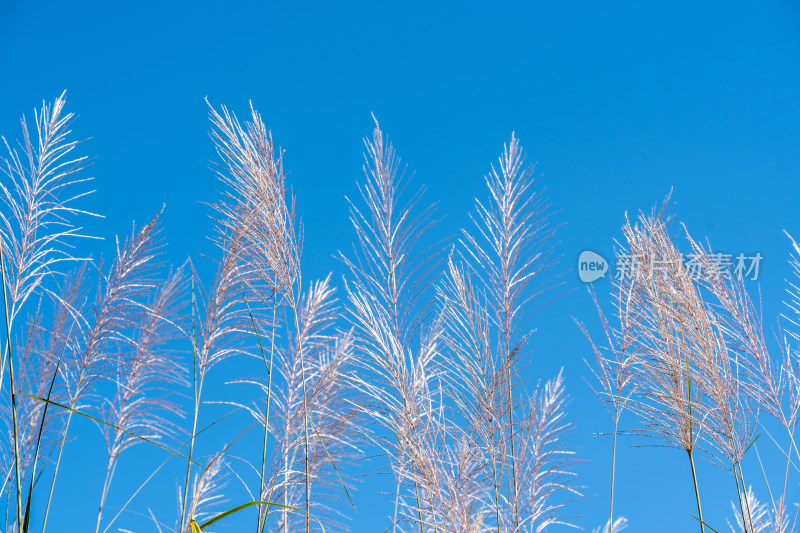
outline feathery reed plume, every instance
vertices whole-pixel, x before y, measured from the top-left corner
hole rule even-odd
[[[12,323],[23,304],[38,290],[49,292],[43,283],[47,277],[60,274],[61,263],[83,260],[71,255],[72,240],[81,237],[81,228],[74,225],[74,220],[79,214],[97,216],[76,207],[77,200],[92,193],[75,187],[92,179],[82,177],[81,171],[89,164],[86,156],[73,157],[74,150],[81,141],[70,140],[70,128],[75,116],[71,113],[64,113],[65,92],[51,104],[43,103],[42,108],[35,113],[36,137],[32,139],[26,119],[21,119],[23,140],[19,144],[21,154],[2,136],[8,155],[2,159],[3,172],[8,179],[0,187],[3,208],[0,212],[0,233],[5,254],[6,282],[10,302],[9,319]]]
[[[503,415],[507,398],[504,394],[508,376],[499,360],[500,354],[494,350],[493,329],[486,303],[474,282],[475,275],[461,262],[456,262],[452,256],[448,260],[448,270],[443,282],[436,288],[442,308],[443,340],[447,349],[445,357],[446,367],[451,370],[444,375],[453,394],[454,405],[465,425],[460,437],[468,441],[471,452],[485,468],[485,482],[491,486],[490,493],[482,496],[493,503],[491,511],[497,528],[502,523],[501,508],[505,500],[502,494],[505,476],[504,468],[507,437]]]
[[[522,490],[518,465],[518,434],[519,420],[515,413],[519,400],[517,390],[519,382],[517,374],[519,359],[524,351],[529,333],[527,326],[538,305],[544,305],[539,300],[553,288],[555,276],[546,277],[554,263],[553,253],[555,228],[549,224],[551,212],[542,191],[534,189],[537,180],[532,166],[527,166],[517,138],[512,134],[511,142],[507,145],[496,169],[493,165],[485,180],[490,193],[490,201],[486,204],[476,201],[477,215],[472,216],[477,232],[463,231],[462,247],[473,264],[474,273],[482,282],[487,294],[487,311],[495,330],[494,335],[498,348],[497,360],[505,373],[503,414],[506,418],[505,426],[507,451],[504,455],[510,469],[510,481],[507,494],[512,529],[520,528],[521,521]]]
[[[251,104],[251,121],[243,125],[223,106],[220,113],[210,107],[210,116],[214,129],[211,134],[222,164],[217,173],[222,183],[227,186],[224,199],[213,205],[219,216],[220,231],[242,236],[243,246],[237,250],[239,259],[250,267],[252,277],[244,278],[250,281],[256,278],[287,301],[289,305],[296,306],[301,277],[300,263],[302,236],[302,228],[296,228],[293,199],[287,204],[285,179],[282,162],[282,153],[275,151],[271,134]]]
[[[85,157],[68,158],[79,142],[69,140],[72,113],[62,116],[65,99],[63,94],[50,105],[43,103],[41,110],[35,113],[37,136],[32,140],[25,117],[21,119],[23,140],[19,145],[22,155],[2,136],[8,155],[2,159],[3,172],[7,178],[0,186],[0,194],[4,208],[0,213],[0,263],[7,335],[5,348],[0,356],[0,391],[3,387],[6,364],[9,370],[9,398],[15,471],[16,505],[18,527],[22,528],[21,469],[19,450],[17,395],[11,339],[14,320],[27,300],[37,291],[50,292],[43,282],[57,273],[54,268],[56,264],[76,260],[68,250],[70,240],[81,235],[73,220],[77,214],[91,214],[76,208],[75,202],[90,192],[77,192],[73,186],[88,180],[78,176],[88,161]]]
[[[240,380],[258,385],[274,405],[271,420],[266,420],[262,401],[248,408],[255,419],[268,427],[275,439],[264,482],[268,501],[275,501],[294,508],[302,508],[306,495],[305,457],[302,453],[305,438],[304,421],[308,419],[315,436],[309,449],[308,471],[313,491],[315,516],[328,515],[328,524],[335,524],[335,512],[331,504],[337,500],[336,488],[344,483],[338,471],[351,460],[355,450],[352,435],[352,421],[357,411],[348,397],[348,374],[352,356],[352,341],[347,334],[335,335],[333,330],[339,311],[329,279],[312,284],[301,300],[300,329],[297,335],[291,333],[291,323],[287,323],[289,336],[286,349],[276,350],[276,375],[274,389],[270,389],[269,381]],[[262,528],[271,520],[273,527],[268,530],[291,531],[307,518],[285,509],[274,512],[269,507],[264,514]],[[302,373],[299,346],[303,346],[306,373]]]
[[[603,527],[598,527],[593,529],[593,533],[619,533],[628,527],[628,522],[626,518],[622,517],[618,517],[613,523],[609,522]]]
[[[627,243],[628,255],[634,263],[630,273],[636,286],[633,304],[638,318],[635,330],[635,349],[641,362],[640,389],[632,408],[641,416],[645,434],[686,451],[690,464],[701,530],[705,530],[696,475],[694,455],[704,429],[700,397],[704,391],[700,385],[700,359],[708,348],[716,343],[715,328],[705,311],[705,307],[692,281],[683,269],[682,257],[675,247],[667,231],[668,219],[666,215],[667,199],[649,218],[642,213],[637,224],[633,226],[627,216],[623,232]]]
[[[115,379],[116,391],[114,397],[105,399],[105,421],[113,424],[100,426],[105,438],[108,454],[108,460],[100,499],[95,532],[99,532],[103,509],[121,452],[142,441],[131,434],[136,434],[151,440],[158,440],[173,435],[177,427],[165,414],[182,415],[179,405],[170,399],[171,393],[169,386],[184,386],[186,382],[183,368],[167,350],[165,345],[177,337],[177,328],[174,321],[180,310],[180,299],[186,285],[186,278],[181,268],[167,278],[141,318],[132,338],[133,344],[129,349],[131,353],[119,361]]]
[[[748,354],[753,362],[768,356],[753,333],[757,330],[749,301],[740,282],[723,282],[723,273],[715,268],[711,253],[703,250],[685,233],[695,252],[693,261],[704,277],[695,281],[687,270],[669,232],[669,218],[666,213],[668,198],[649,217],[641,213],[636,226],[627,218],[623,231],[626,240],[630,268],[626,275],[630,280],[627,299],[616,301],[618,313],[633,317],[631,332],[640,376],[638,393],[631,404],[633,410],[641,416],[645,434],[685,450],[689,458],[701,530],[705,529],[696,474],[694,458],[697,449],[703,448],[717,464],[733,472],[738,493],[745,485],[740,463],[751,443],[755,427],[749,381],[754,372],[748,372]],[[717,305],[707,302],[704,295],[716,296]],[[746,513],[743,507],[741,514],[744,522]],[[750,348],[758,352],[754,357]]]
[[[783,533],[784,530],[775,528],[767,505],[758,501],[751,486],[741,494],[741,501],[738,505],[733,502],[730,503],[734,513],[735,525],[728,521],[728,525],[732,533]],[[750,510],[750,515],[747,524],[744,523],[739,512],[742,506]]]
[[[708,319],[707,333],[699,338],[706,339],[699,352],[701,385],[707,393],[705,423],[708,429],[706,441],[722,456],[733,471],[742,508],[740,510],[744,524],[746,513],[752,530],[755,526],[748,500],[741,493],[747,487],[742,469],[742,458],[752,443],[756,421],[754,416],[755,406],[761,406],[780,420],[786,428],[787,420],[782,407],[782,386],[780,374],[776,373],[764,340],[761,318],[745,289],[743,277],[734,276],[720,268],[720,255],[699,245],[686,231],[687,238],[692,245],[694,262],[702,269],[703,275],[697,283],[699,289],[708,293],[713,300],[705,306]]]
[[[395,508],[393,530],[398,526],[405,472],[415,467],[408,464],[420,432],[424,431],[425,419],[432,409],[432,387],[438,372],[432,368],[437,349],[437,326],[423,327],[429,305],[427,293],[439,258],[432,250],[420,247],[421,240],[434,221],[433,206],[417,209],[424,190],[419,190],[404,201],[403,195],[406,185],[405,174],[400,171],[400,161],[377,123],[371,139],[365,139],[365,182],[358,186],[366,209],[362,210],[350,201],[350,217],[358,239],[352,257],[339,253],[351,273],[346,282],[349,318],[353,327],[358,369],[353,386],[367,399],[363,412],[388,434],[371,438],[390,456],[396,480]],[[413,486],[413,496],[419,508],[419,490]],[[422,513],[418,509],[417,520],[422,531]]]
[[[75,345],[66,358],[61,373],[71,409],[82,409],[85,395],[97,381],[115,377],[120,363],[125,361],[125,355],[119,350],[136,344],[130,337],[130,332],[148,311],[148,300],[155,285],[155,272],[159,266],[157,261],[161,248],[157,225],[159,214],[150,223],[138,230],[134,227],[130,236],[121,247],[118,239],[116,255],[107,274],[103,272],[102,265],[98,268],[99,272],[93,309],[82,314],[85,329],[75,328]],[[42,529],[45,529],[60,462],[69,429],[72,414],[70,410],[63,428]]]
[[[590,287],[589,292],[597,310],[600,319],[607,345],[599,346],[594,342],[583,324],[578,322],[579,327],[589,342],[595,355],[596,368],[587,363],[600,387],[590,386],[605,407],[613,422],[613,434],[609,507],[609,519],[605,528],[615,529],[617,523],[614,519],[614,504],[616,469],[617,447],[620,419],[636,389],[637,360],[632,335],[632,328],[636,323],[637,317],[631,315],[635,310],[632,306],[634,285],[628,277],[614,281],[614,305],[619,323],[618,327],[612,327],[602,310],[595,292]]]
[[[563,506],[571,500],[582,495],[573,485],[576,474],[571,470],[575,463],[575,452],[565,447],[565,443],[572,429],[572,424],[566,421],[566,409],[567,399],[562,372],[548,382],[540,389],[534,391],[527,411],[520,421],[520,444],[517,458],[522,499],[520,503],[520,513],[523,518],[519,530],[538,533],[555,524],[572,525],[563,514]]]
[[[354,291],[371,295],[388,312],[392,331],[401,343],[406,344],[419,337],[421,324],[427,316],[426,293],[440,260],[433,247],[421,247],[422,239],[430,228],[437,222],[434,218],[434,205],[420,206],[425,190],[424,186],[405,199],[404,194],[410,180],[401,169],[401,161],[376,120],[372,139],[364,139],[366,150],[363,170],[366,180],[358,185],[361,197],[367,209],[363,211],[348,199],[350,207],[350,220],[355,230],[358,243],[354,248],[352,258],[340,253],[341,258],[353,274],[348,281]]]
[[[521,390],[522,355],[526,354],[530,319],[547,300],[543,300],[557,285],[557,275],[548,274],[555,263],[553,238],[556,230],[550,223],[551,211],[542,191],[535,188],[537,182],[533,167],[526,164],[517,138],[513,135],[496,167],[492,167],[486,182],[491,197],[488,203],[476,202],[477,214],[472,216],[475,231],[463,230],[460,241],[462,259],[450,258],[448,273],[439,291],[447,348],[447,382],[455,392],[456,404],[468,428],[467,433],[485,466],[487,490],[484,499],[492,508],[492,519],[487,521],[487,529],[522,531],[545,527],[549,520],[561,523],[557,516],[562,504],[549,499],[562,489],[572,490],[559,476],[568,474],[568,463],[553,460],[563,452],[562,443],[545,454],[541,440],[549,422],[560,419],[560,405],[550,413],[554,420],[539,416],[540,399],[523,397]],[[548,389],[561,391],[559,385],[548,385]]]
[[[158,261],[162,246],[158,229],[159,212],[152,221],[140,229],[133,227],[130,237],[121,245],[117,238],[115,258],[107,274],[103,272],[102,261],[98,269],[98,277],[93,308],[84,315],[88,326],[85,330],[77,332],[80,340],[80,348],[65,365],[64,377],[72,407],[77,409],[84,394],[97,380],[114,375],[119,357],[118,346],[131,346],[133,342],[128,333],[148,311],[147,302],[156,284],[156,272],[160,265]]]
[[[220,233],[233,235],[242,242],[236,250],[236,259],[243,266],[239,276],[242,285],[260,300],[263,310],[256,310],[256,315],[267,316],[271,307],[273,316],[288,310],[287,322],[293,344],[290,349],[296,363],[290,381],[299,385],[299,419],[293,421],[293,428],[300,428],[302,435],[302,483],[304,492],[305,532],[311,529],[311,489],[321,458],[326,458],[336,470],[336,465],[320,426],[330,422],[329,416],[315,412],[310,403],[317,392],[315,374],[319,371],[314,338],[307,335],[308,321],[318,312],[305,309],[320,293],[329,296],[327,282],[314,287],[304,302],[300,264],[302,245],[302,227],[295,220],[294,199],[287,194],[280,150],[275,150],[271,136],[260,116],[251,105],[251,120],[243,124],[223,106],[219,112],[211,108],[210,115],[214,129],[211,135],[222,163],[217,175],[228,187],[225,198],[214,205],[218,215]],[[340,365],[327,365],[325,380],[333,383],[339,381]],[[269,428],[269,418],[265,408],[264,419],[264,445],[266,450]],[[260,530],[266,527],[268,508],[259,512]],[[330,437],[342,442],[343,429],[343,425]],[[270,380],[266,392],[268,406],[272,393]],[[256,323],[252,309],[246,301],[252,324]],[[262,475],[259,494],[264,495],[265,486]],[[271,341],[270,362],[275,354],[275,346]],[[266,469],[266,453],[263,454],[262,471]],[[339,413],[340,420],[347,420],[347,416]],[[340,355],[350,351],[338,349]],[[267,369],[271,380],[271,364]],[[311,439],[312,428],[316,438]]]

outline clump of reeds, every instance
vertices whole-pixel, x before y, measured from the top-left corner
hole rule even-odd
[[[393,528],[445,531],[536,531],[563,521],[561,493],[579,495],[571,485],[573,456],[562,440],[571,430],[564,413],[566,402],[561,375],[529,395],[522,394],[522,372],[530,332],[529,319],[554,281],[550,274],[554,229],[548,222],[550,212],[514,137],[486,180],[490,203],[476,202],[475,231],[465,231],[457,248],[446,259],[432,252],[441,246],[424,238],[435,219],[430,207],[417,208],[423,192],[400,197],[407,184],[394,151],[377,125],[371,139],[366,141],[366,184],[361,189],[366,210],[353,205],[351,219],[358,235],[354,258],[344,257],[352,275],[347,278],[355,345],[362,369],[354,385],[368,400],[364,413],[378,423],[371,437],[389,456],[396,484]],[[444,276],[436,271],[444,259]]]
[[[638,417],[638,424],[628,432],[655,438],[672,447],[683,449],[688,456],[700,530],[711,529],[703,515],[695,458],[698,453],[732,474],[736,495],[736,523],[743,532],[792,530],[786,508],[787,486],[793,456],[798,456],[793,436],[797,413],[796,347],[791,347],[789,329],[781,334],[781,359],[776,361],[767,349],[760,313],[747,292],[744,278],[720,267],[720,255],[697,243],[683,227],[690,248],[693,272],[686,269],[683,253],[679,253],[667,208],[668,200],[650,215],[641,214],[635,224],[626,219],[621,251],[630,267],[614,284],[612,304],[620,324],[613,328],[600,312],[607,345],[594,345],[599,397],[608,404],[614,423],[614,455],[612,459],[611,512],[609,523],[613,520],[614,469],[620,413],[626,408]],[[787,460],[782,489],[776,496],[770,488],[771,509],[757,502],[746,480],[742,465],[748,451],[756,449],[757,428],[763,425],[758,413],[767,413],[788,431],[788,448],[779,450]]]
[[[565,506],[581,494],[576,486],[564,374],[528,387],[533,314],[556,294],[553,214],[514,136],[486,177],[487,200],[477,201],[471,225],[455,242],[433,240],[437,214],[421,191],[409,194],[402,164],[377,123],[367,144],[360,200],[350,203],[356,238],[353,252],[339,254],[346,268],[341,303],[331,277],[309,283],[302,275],[302,228],[283,169],[283,156],[255,108],[243,122],[225,108],[209,108],[222,197],[210,203],[216,225],[211,239],[217,251],[210,280],[197,258],[176,269],[166,262],[158,215],[117,242],[109,258],[75,255],[72,241],[82,235],[78,220],[93,214],[81,207],[87,193],[86,158],[73,156],[80,143],[70,140],[63,96],[37,113],[35,135],[23,121],[23,140],[18,149],[7,143],[0,215],[0,256],[6,326],[0,377],[3,470],[0,492],[9,502],[5,531],[46,531],[52,501],[66,489],[57,479],[61,461],[70,461],[69,441],[81,437],[70,422],[76,416],[95,421],[106,444],[104,476],[98,487],[95,531],[106,533],[129,516],[130,506],[170,460],[186,464],[177,484],[178,510],[166,519],[148,507],[147,513],[157,531],[205,532],[235,514],[249,513],[256,533],[346,529],[354,477],[350,465],[381,449],[392,474],[392,531],[481,532],[537,532],[573,522]],[[124,488],[115,475],[126,451],[138,443],[159,448],[167,457],[140,485]],[[238,413],[250,417],[238,433],[210,439],[212,426]],[[212,383],[223,364],[236,373],[229,393],[217,396]],[[216,419],[210,404],[233,409]],[[109,503],[128,492],[121,505]]]

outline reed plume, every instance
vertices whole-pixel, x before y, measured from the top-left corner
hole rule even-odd
[[[392,145],[388,142],[376,121],[372,137],[364,141],[366,147],[364,171],[366,179],[359,187],[365,210],[350,202],[350,219],[356,232],[357,243],[351,256],[339,254],[350,272],[346,280],[349,320],[353,327],[357,370],[354,374],[353,386],[365,399],[363,414],[374,421],[381,432],[368,437],[390,457],[395,480],[395,507],[392,530],[397,530],[405,505],[404,488],[409,485],[413,519],[422,530],[424,521],[419,487],[412,479],[417,466],[411,461],[428,427],[428,418],[434,407],[433,397],[438,371],[435,366],[438,331],[437,325],[424,326],[430,304],[429,289],[439,257],[423,246],[425,232],[435,223],[432,206],[418,208],[424,189],[412,194],[407,199],[400,197],[406,186],[406,179]]]
[[[156,441],[174,436],[178,426],[167,415],[182,416],[182,411],[174,399],[173,388],[181,388],[186,385],[185,370],[165,345],[178,337],[179,329],[173,321],[180,314],[181,300],[186,287],[186,279],[183,270],[179,269],[170,275],[157,292],[137,325],[128,354],[117,363],[118,367],[114,377],[116,391],[113,397],[105,399],[104,420],[112,425],[101,425],[109,456],[100,501],[95,532],[99,531],[104,506],[120,455],[129,448],[143,441],[135,435]]]
[[[35,113],[36,137],[32,138],[25,117],[21,119],[22,140],[18,145],[20,152],[2,137],[8,155],[2,159],[3,172],[7,179],[0,183],[0,194],[4,208],[0,213],[0,268],[2,272],[3,297],[7,335],[0,363],[0,391],[4,386],[5,369],[9,371],[8,403],[12,429],[11,436],[14,461],[15,500],[17,527],[22,528],[22,498],[17,396],[15,364],[11,343],[13,324],[24,304],[35,294],[55,294],[51,279],[58,274],[57,265],[81,260],[73,256],[69,248],[73,239],[81,236],[80,229],[75,223],[76,215],[90,213],[77,208],[77,200],[90,193],[75,187],[86,180],[81,174],[87,163],[86,157],[69,158],[79,142],[69,139],[73,114],[62,114],[65,100],[63,92],[51,106],[43,102],[41,110]]]

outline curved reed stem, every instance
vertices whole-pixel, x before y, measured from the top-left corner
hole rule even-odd
[[[700,524],[701,533],[705,533],[704,521],[702,511],[699,491],[695,467],[692,450],[687,450],[688,455],[690,463],[695,495],[698,511],[698,516]]]

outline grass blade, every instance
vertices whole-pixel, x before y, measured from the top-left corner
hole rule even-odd
[[[33,465],[25,511],[23,527],[21,528],[22,533],[27,533],[29,529],[31,502],[39,450],[40,448],[41,438],[44,428],[49,403],[45,403],[43,411],[34,452]],[[54,386],[66,346],[65,342],[60,355],[50,383],[46,400],[49,402],[51,397]]]
[[[322,437],[318,431],[316,426],[311,418],[309,416],[309,421],[325,452],[332,466],[333,467],[341,485],[344,490],[347,497],[354,511],[356,511],[356,508],[347,488],[333,459],[328,451],[327,446],[326,446]]]
[[[306,514],[304,510],[274,502],[256,500],[256,501],[249,502],[239,505],[224,512],[207,521],[200,526],[200,530],[203,530],[217,522],[240,511],[256,505],[262,505],[278,507]],[[324,533],[325,529],[320,521]]]
[[[103,533],[107,533],[110,528],[113,524],[126,509],[127,507],[138,494],[151,480],[161,468],[165,466],[172,456],[170,455],[153,471],[128,499],[123,506],[122,506],[103,531]],[[215,425],[241,409],[241,407],[237,407],[231,411],[214,421],[196,433],[194,437],[198,436]],[[178,450],[189,443],[189,438],[178,447]]]
[[[171,454],[190,461],[198,466],[204,466],[169,448],[157,442],[115,425],[89,414],[53,401],[30,394],[26,393],[16,393],[63,409],[69,412],[82,416],[91,420],[116,429],[133,437],[158,447]]]

